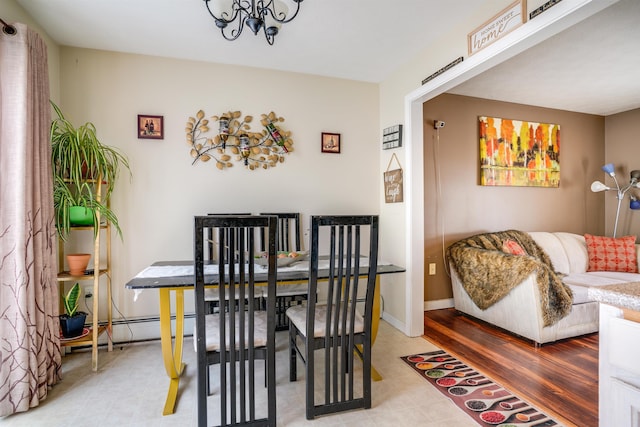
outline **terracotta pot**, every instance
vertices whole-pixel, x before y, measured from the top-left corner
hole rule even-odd
[[[80,276],[84,275],[90,259],[92,254],[66,254],[70,274],[76,276]]]

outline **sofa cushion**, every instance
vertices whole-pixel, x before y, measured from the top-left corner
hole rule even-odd
[[[565,274],[578,273],[583,273],[587,271],[588,265],[588,255],[586,246],[584,236],[572,233],[562,232],[556,232],[555,235],[561,242],[565,250],[568,255],[569,269]]]
[[[635,240],[635,236],[627,236],[620,238],[615,238],[600,236],[594,236],[590,234],[584,234],[589,260],[589,265],[587,271],[604,271],[619,272],[638,273],[637,266]]]
[[[570,274],[570,266],[569,255],[563,245],[562,242],[555,233],[547,232],[529,232],[530,235],[549,257],[555,272],[559,272],[565,274]]]

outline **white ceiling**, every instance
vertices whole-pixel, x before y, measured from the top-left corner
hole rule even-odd
[[[433,19],[434,16],[456,16],[456,20],[472,16],[480,9],[489,7],[489,14],[496,13],[513,0],[395,0],[302,0],[300,13],[292,22],[283,25],[273,47],[267,44],[262,33],[255,36],[247,27],[239,38],[233,42],[223,39],[208,11],[203,0],[16,0],[47,32],[59,44],[71,46],[268,68],[373,82],[381,82],[398,66],[416,55],[442,33],[447,32],[452,22],[446,19]],[[293,0],[282,0],[293,10]]]
[[[640,0],[622,0],[608,8],[536,46],[449,91],[458,94],[600,115],[608,115],[640,108],[640,19]]]
[[[302,2],[299,16],[283,26],[273,46],[269,46],[261,35],[255,36],[247,28],[237,41],[230,42],[223,39],[201,0],[16,0],[58,44],[71,46],[260,67],[372,82],[381,82],[400,66],[425,49],[457,22],[488,6],[498,12],[512,0],[355,0],[307,0]],[[640,0],[622,0],[599,14],[450,91],[452,93],[595,114],[606,115],[640,107],[640,84],[637,77],[640,61]],[[485,11],[480,22],[487,19]]]

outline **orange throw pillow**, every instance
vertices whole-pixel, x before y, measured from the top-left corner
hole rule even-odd
[[[527,254],[525,250],[515,241],[511,239],[507,239],[503,241],[502,250],[503,252],[514,255],[525,255]]]
[[[584,234],[588,253],[589,263],[587,271],[599,271],[622,272],[637,273],[638,271],[635,241],[636,241],[636,236],[626,236],[619,238],[615,238],[599,236],[595,236],[588,234]]]

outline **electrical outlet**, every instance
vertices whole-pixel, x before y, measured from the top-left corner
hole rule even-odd
[[[84,298],[86,299],[94,297],[93,296],[93,286],[85,286],[83,289]]]
[[[429,263],[429,275],[436,275],[436,263]]]

